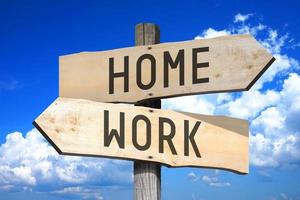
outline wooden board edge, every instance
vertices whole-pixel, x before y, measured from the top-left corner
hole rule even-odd
[[[97,53],[105,53],[113,51],[117,51],[127,49],[142,48],[146,48],[149,46],[161,46],[170,44],[171,45],[176,45],[180,43],[186,43],[204,40],[211,40],[228,38],[232,38],[239,37],[252,39],[257,40],[250,34],[230,34],[228,35],[224,35],[211,38],[205,38],[188,40],[180,41],[175,41],[165,42],[157,44],[150,45],[136,46],[122,47],[111,49],[104,50],[88,51],[84,51],[78,52],[62,55],[59,56],[59,59],[63,59],[65,57],[71,56],[75,56],[80,54]]]
[[[60,155],[75,156],[89,157],[96,158],[115,159],[123,160],[128,161],[145,161],[159,164],[169,168],[180,168],[184,167],[197,168],[212,169],[229,171],[230,172],[241,175],[247,175],[249,172],[249,166],[246,170],[240,171],[226,168],[218,167],[204,166],[188,165],[177,165],[175,166],[164,163],[157,162],[145,159],[139,159],[127,158],[115,156],[110,156],[91,154],[85,154],[75,153],[65,152],[61,152]],[[50,144],[52,145],[51,142]]]
[[[164,100],[164,99],[180,97],[185,96],[198,95],[211,94],[220,93],[235,92],[239,92],[248,91],[247,87],[240,89],[222,90],[209,91],[201,92],[196,92],[184,93],[176,95],[162,96],[146,98],[135,102],[136,101],[108,101],[104,102],[95,100],[90,100],[93,101],[94,101],[102,103],[118,103],[131,104],[135,104],[140,103],[147,100],[155,100],[159,99]],[[66,97],[60,96],[58,97],[65,98],[69,98],[71,97]],[[85,100],[89,100],[91,99],[87,99]]]
[[[257,81],[264,73],[273,63],[276,59],[274,58],[276,57],[272,57],[271,59],[259,73],[259,74],[256,75],[256,76],[252,81],[246,88],[246,91],[248,91]]]
[[[48,136],[38,124],[36,121],[33,121],[32,123],[33,125],[42,135],[50,144],[58,153],[58,154],[62,155],[63,153],[61,149],[52,141],[50,137],[48,137]]]

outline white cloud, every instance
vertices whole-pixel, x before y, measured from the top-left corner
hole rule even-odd
[[[219,170],[214,170],[213,174],[211,175],[205,175],[201,177],[200,175],[196,175],[194,172],[190,172],[187,174],[188,178],[194,182],[199,180],[206,184],[206,185],[214,187],[227,187],[232,185],[228,182],[223,182],[219,180],[219,176],[220,174]]]
[[[246,119],[250,120],[250,129],[251,133],[250,142],[250,161],[252,165],[264,167],[280,167],[298,165],[300,158],[300,144],[299,139],[300,129],[300,125],[299,121],[300,117],[300,76],[294,72],[299,72],[299,61],[289,56],[284,50],[294,48],[296,41],[290,37],[288,33],[281,34],[276,30],[262,23],[254,24],[251,23],[251,18],[256,16],[249,14],[237,14],[234,21],[235,23],[228,28],[217,30],[213,28],[209,28],[203,31],[194,39],[210,38],[224,35],[237,34],[252,34],[268,51],[272,53],[276,60],[248,92],[238,93],[228,93],[209,95],[200,95],[178,99],[168,99],[163,106],[169,109],[174,109],[200,113],[227,115]]]
[[[232,100],[234,98],[228,93],[220,93],[219,95],[218,93],[217,99],[217,103],[220,104],[228,102]]]
[[[203,98],[199,96],[192,96],[178,97],[169,99],[165,99],[162,101],[162,105],[164,109],[170,109],[180,111],[191,112],[196,113],[209,114],[213,114],[215,109],[215,106],[210,100],[211,95],[208,95],[204,98]]]
[[[282,97],[282,102],[290,112],[295,112],[300,111],[300,75],[299,75],[295,73],[291,73],[288,78],[284,80],[283,87],[282,91],[280,93]]]
[[[17,80],[12,79],[10,80],[0,80],[0,91],[4,90],[11,91],[9,90],[14,90],[22,86],[20,84]]]
[[[258,116],[251,122],[251,129],[253,133],[250,138],[250,161],[252,165],[264,167],[276,167],[280,166],[283,167],[297,163],[300,159],[300,141],[299,137],[300,129],[299,121],[300,115],[300,92],[299,88],[300,82],[300,75],[293,73],[291,73],[288,78],[284,80],[282,90],[277,92],[273,91],[276,95],[272,98],[262,97],[265,101],[261,100],[258,96],[253,95],[250,99],[256,100],[262,103],[261,106],[252,106],[256,104],[250,101],[246,101],[243,95],[237,100],[244,101],[242,104],[236,104],[237,99],[229,104],[233,104],[229,108],[237,106],[236,110],[229,110],[231,114],[240,115],[244,114],[244,116],[250,113],[249,117],[254,117],[258,112]],[[245,105],[245,108],[244,108],[240,105]]]
[[[289,199],[287,195],[285,193],[281,193],[280,196],[282,199],[287,200]]]
[[[193,172],[190,172],[189,174],[188,172],[188,176],[192,181],[196,181],[200,178]]]
[[[270,107],[265,110],[261,112],[260,116],[259,116],[255,119],[252,121],[252,125],[258,127],[264,127],[264,133],[267,135],[276,133],[276,129],[282,129],[284,126],[285,118],[286,117],[282,115],[277,107]]]
[[[51,185],[51,190],[62,190],[62,188],[69,188],[75,185],[84,190],[86,185],[101,186],[101,184],[118,185],[126,185],[132,183],[132,174],[129,162],[123,161],[116,162],[111,159],[91,158],[85,157],[61,156],[48,144],[37,130],[35,129],[30,131],[23,137],[21,133],[17,132],[6,135],[6,142],[0,146],[0,190],[9,191],[15,191],[27,189],[42,192],[49,192],[45,186],[49,184]]]
[[[258,33],[264,32],[267,28],[268,27],[262,24],[254,25],[248,25],[242,24],[242,25],[235,27],[232,28],[231,31],[232,34],[250,34],[257,37]]]
[[[256,166],[263,167],[267,166],[276,167],[279,165],[278,161],[273,157],[272,156],[273,146],[272,142],[270,138],[265,138],[265,136],[259,133],[255,135],[256,136],[252,135],[250,137],[250,150],[251,148],[250,155],[250,163]]]
[[[235,15],[234,19],[234,23],[240,22],[244,22],[253,14],[246,14],[244,15],[239,13]]]
[[[229,111],[230,115],[235,117],[247,119],[250,119],[254,117],[262,110],[271,105],[274,105],[279,101],[280,97],[279,93],[275,92],[276,91],[269,90],[263,93],[256,90],[250,90],[250,91],[242,93],[241,97],[229,102],[222,105],[221,107],[225,107]]]
[[[300,116],[300,91],[299,87],[300,81],[300,75],[293,73],[291,73],[288,78],[284,81],[282,89],[278,94],[280,95],[280,99],[277,104],[261,112],[260,116],[253,120],[251,125],[253,128],[255,135],[252,135],[250,139],[251,161],[252,165],[267,167],[285,166],[292,165],[300,160],[300,140],[299,136],[300,130],[299,120]]]
[[[89,188],[76,186],[74,187],[66,187],[61,190],[57,190],[50,193],[64,195],[73,195],[75,194],[81,196],[82,199],[89,199],[98,200],[102,200],[104,199],[100,190],[96,188]]]
[[[218,178],[219,177],[213,176],[204,175],[203,177],[202,175],[202,181],[206,184],[213,187],[228,187],[232,185],[228,182],[220,182]]]
[[[224,30],[218,31],[212,28],[208,28],[208,29],[202,32],[202,35],[199,35],[194,38],[195,39],[211,38],[222,36],[226,35],[230,35],[231,34],[230,31]]]
[[[282,48],[285,44],[286,46],[286,41],[288,38],[288,34],[282,35],[284,36],[279,36],[277,31],[272,29],[269,29],[268,32],[268,37],[260,42],[268,49],[268,50],[274,54],[277,54],[281,52]]]

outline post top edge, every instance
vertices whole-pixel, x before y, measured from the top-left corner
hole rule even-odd
[[[154,23],[144,22],[139,22],[141,23],[137,23],[135,26],[137,29],[137,27],[145,25],[150,26],[154,26],[155,28],[159,28],[159,26],[158,25]]]

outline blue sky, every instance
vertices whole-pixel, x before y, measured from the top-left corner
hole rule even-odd
[[[300,173],[299,169],[300,159],[300,71],[299,67],[300,53],[300,22],[299,13],[300,3],[291,0],[281,1],[158,1],[81,1],[23,1],[1,0],[0,5],[0,178],[0,199],[38,199],[132,199],[132,163],[118,160],[59,156],[34,128],[31,123],[58,95],[58,56],[83,51],[97,51],[132,46],[134,45],[134,25],[140,22],[150,22],[158,24],[161,30],[161,42],[181,41],[218,36],[226,34],[251,33],[275,56],[276,61],[253,87],[250,91],[242,93],[218,94],[174,98],[163,101],[163,108],[210,114],[222,114],[247,119],[250,123],[250,174],[243,176],[223,171],[192,168],[162,168],[162,199],[186,199],[198,200],[231,199],[300,199]]]

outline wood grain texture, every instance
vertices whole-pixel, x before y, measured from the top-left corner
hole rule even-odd
[[[148,42],[143,46],[96,52],[85,52],[61,56],[59,60],[59,96],[62,97],[87,99],[102,102],[127,102],[134,103],[146,99],[164,98],[178,96],[207,93],[248,90],[262,74],[272,63],[274,59],[251,35],[231,35],[208,39],[204,39],[181,42],[165,43],[152,45]],[[154,55],[156,65],[155,82],[151,88],[145,89],[141,89],[137,84],[137,61],[141,56],[147,54]],[[184,84],[180,85],[179,67],[172,69],[169,67],[168,73],[164,72],[164,52],[167,50],[174,61],[180,49],[184,51]],[[124,81],[123,77],[114,78],[114,90],[112,94],[109,93],[109,58],[114,58],[114,72],[124,72],[124,56],[128,56],[128,92],[124,92]],[[209,82],[205,83],[193,83],[193,75],[192,48],[208,47],[210,51],[198,53],[197,62],[209,62],[209,67],[198,68],[196,73],[199,78],[209,78]],[[150,61],[146,59],[142,63],[141,74],[143,83],[148,84],[151,80],[150,74],[152,70]],[[137,36],[136,41],[142,40],[156,42],[151,36],[146,40],[143,37]],[[165,78],[164,73],[168,77],[169,81],[168,87],[164,87]]]
[[[151,162],[138,161],[134,161],[134,179],[135,189],[134,187],[135,193],[135,200],[160,200],[161,198],[161,168],[160,164]]]
[[[143,107],[136,107],[106,103],[101,103],[87,100],[59,98],[53,103],[35,120],[34,124],[56,149],[59,153],[69,155],[74,155],[112,157],[133,160],[140,160],[156,162],[175,167],[186,166],[202,167],[224,169],[230,170],[239,173],[248,173],[248,168],[249,164],[248,157],[248,124],[246,120],[237,119],[221,116],[210,116],[182,113],[173,111],[156,109]],[[145,150],[138,150],[133,144],[133,119],[139,115],[143,115],[149,119],[151,126],[151,144],[149,148]],[[104,147],[104,110],[109,112],[109,128],[119,130],[120,120],[120,112],[123,112],[125,117],[124,134],[124,148],[120,148],[115,138],[108,147]],[[176,155],[172,152],[169,144],[165,140],[163,143],[163,152],[159,153],[159,131],[162,130],[164,135],[170,134],[170,127],[166,123],[161,130],[159,127],[159,118],[166,118],[172,120],[174,123],[176,131],[172,141],[176,150]],[[190,132],[197,122],[201,124],[196,131],[194,138],[197,147],[202,157],[197,156],[191,144],[188,145],[189,155],[185,155],[184,150],[185,131],[184,126],[185,121],[188,121]],[[137,123],[138,143],[142,144],[146,144],[147,126],[142,122]]]
[[[134,200],[161,200],[161,165],[158,163],[146,161],[142,161],[136,160],[134,163]],[[158,26],[154,24],[150,23],[141,23],[136,25],[135,30],[135,45],[138,46],[158,44],[160,41],[160,31]],[[161,109],[161,99],[150,99],[148,100],[140,101],[134,105],[139,106],[143,106],[147,107]]]

